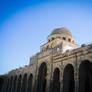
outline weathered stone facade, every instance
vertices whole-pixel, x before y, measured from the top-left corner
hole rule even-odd
[[[63,28],[63,32],[64,31],[67,33],[62,33],[62,28],[58,31],[60,32],[56,31],[58,33],[50,34],[52,35],[48,37],[48,43],[44,44],[46,45],[41,46],[41,51],[30,58],[30,63],[29,65],[9,72],[7,78],[4,79],[3,88],[2,87],[2,92],[92,92],[92,53],[92,44],[84,45],[80,46],[75,44],[75,41],[73,37],[72,39],[72,35],[70,35],[66,30],[68,29]],[[64,49],[65,46],[69,46],[74,49]],[[64,35],[65,39],[61,39]],[[60,37],[57,37],[57,35],[60,35]],[[70,37],[70,40],[68,40],[68,37]],[[53,39],[52,37],[53,35]],[[54,42],[54,46],[53,44]]]

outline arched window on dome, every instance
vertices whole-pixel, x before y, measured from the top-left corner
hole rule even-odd
[[[52,40],[56,39],[52,37]]]
[[[66,40],[66,38],[64,37],[61,39]]]
[[[71,42],[71,39],[69,37],[68,41]]]
[[[50,42],[50,39],[47,41]]]

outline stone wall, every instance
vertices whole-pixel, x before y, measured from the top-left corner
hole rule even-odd
[[[58,90],[58,92],[66,92],[64,91],[70,92],[70,91],[65,90],[71,88],[71,92],[78,92],[79,92],[80,88],[79,90],[79,68],[81,71],[80,64],[83,62],[90,62],[90,66],[92,62],[92,44],[90,44],[83,47],[77,48],[73,50],[62,53],[62,49],[61,46],[58,46],[54,48],[38,53],[35,56],[31,57],[30,61],[31,61],[29,65],[15,70],[10,71],[8,75],[8,80],[7,78],[4,82],[3,89],[4,87],[6,88],[1,91],[4,92],[14,92],[13,90],[15,90],[15,92],[18,90],[18,92],[45,92],[56,92],[54,91]],[[75,83],[72,85],[76,86],[73,88],[73,86],[70,86],[71,83]],[[68,78],[67,74],[69,74],[69,76],[73,76]],[[70,81],[71,79],[72,81],[74,77],[74,82]],[[25,86],[22,86],[26,84],[26,86],[27,87],[23,88]],[[83,92],[83,89],[81,89],[81,92]],[[67,79],[68,83],[64,81],[66,81]],[[19,83],[21,85],[18,87]],[[23,91],[22,89],[27,89]],[[55,89],[54,85],[55,86],[57,87]],[[20,80],[19,82],[19,78],[21,78]],[[90,90],[91,90],[90,86],[89,89]],[[88,92],[92,92],[92,91],[88,91]],[[89,80],[91,81],[90,77]],[[55,72],[56,70],[57,72],[57,73]],[[31,83],[28,82],[31,81]],[[56,83],[58,85],[55,85]],[[40,76],[39,78],[37,77]],[[39,82],[39,87],[38,85]],[[68,87],[66,86],[69,85]],[[88,70],[90,71],[92,70]],[[90,82],[89,84],[91,84]],[[37,89],[38,87],[38,91]],[[30,85],[32,86],[29,86]],[[58,87],[59,86],[61,87]]]

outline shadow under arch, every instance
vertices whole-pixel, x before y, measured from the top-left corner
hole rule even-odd
[[[37,86],[36,92],[46,92],[46,80],[47,70],[47,66],[45,62],[43,62],[40,66],[38,73]]]
[[[14,83],[13,79],[14,81],[14,76],[12,76],[11,79],[11,88],[10,92],[13,92],[13,81]]]
[[[10,92],[10,88],[12,87],[10,87],[11,81],[11,77],[8,77],[8,87],[7,92]]]
[[[9,83],[8,92],[11,92],[12,91],[12,87],[13,77],[12,75],[9,80],[10,82]]]
[[[17,85],[16,92],[20,92],[21,90],[21,84],[22,76],[20,74],[17,81]]]
[[[24,74],[22,81],[21,92],[26,92],[27,90],[27,74]]]
[[[4,80],[3,78],[3,85],[1,86],[0,84],[0,87],[2,87],[2,91],[0,91],[1,92],[6,92],[7,90],[6,91],[8,83],[8,79],[6,78],[8,78],[7,76]],[[2,83],[1,80],[0,83]]]
[[[33,76],[34,75],[30,74],[28,80],[28,85],[27,92],[31,92],[32,90],[32,86]]]
[[[4,92],[7,92],[9,87],[9,78],[7,78],[6,83],[6,90],[5,88]],[[12,89],[13,89],[13,88],[12,87]]]
[[[4,79],[2,78],[0,78],[0,92],[1,92],[3,87],[4,81]]]
[[[79,92],[92,92],[92,64],[89,60],[85,60],[83,61],[82,61],[79,67]]]
[[[16,88],[17,84],[16,85],[17,79],[17,75],[13,77],[13,83],[12,88],[12,92],[16,92]]]
[[[63,79],[63,92],[74,92],[75,83],[74,80],[74,69],[72,65],[73,64],[69,64],[65,66],[67,67],[64,68]]]
[[[53,75],[52,90],[52,92],[60,92],[60,72],[59,68],[55,68]]]

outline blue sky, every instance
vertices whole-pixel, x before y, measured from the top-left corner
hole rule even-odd
[[[92,30],[92,1],[90,0],[46,0],[0,0],[0,74],[5,73],[13,69],[15,69],[23,66],[29,64],[30,58],[31,56],[40,51],[40,46],[47,42],[47,36],[51,33],[54,28],[61,27],[65,27],[69,29],[73,34],[76,40],[76,43],[79,44],[87,43],[92,41],[92,36],[91,38]]]

